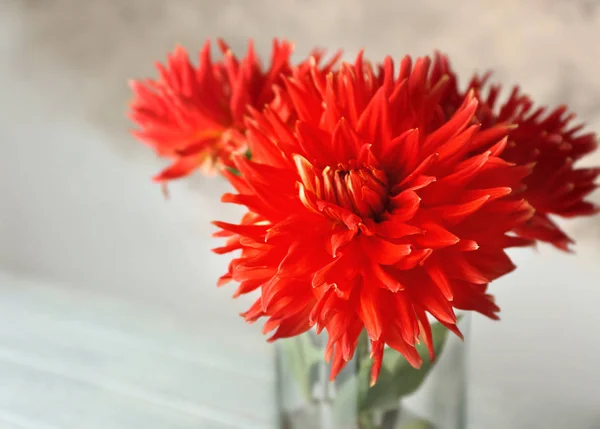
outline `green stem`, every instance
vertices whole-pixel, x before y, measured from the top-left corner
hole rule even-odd
[[[355,358],[356,360],[356,376],[358,382],[359,378],[358,375],[362,365],[365,365],[365,362],[369,362],[370,350],[370,341],[366,330],[363,330],[360,335],[358,341]],[[370,411],[363,410],[361,405],[365,399],[359,396],[357,399],[357,407],[358,425],[359,429],[377,429],[375,424],[373,421],[373,413]],[[364,390],[359,388],[357,393]]]
[[[366,361],[370,354],[369,348],[370,342],[367,332],[363,330],[360,335],[358,341],[356,352],[356,356],[355,358],[357,362],[356,373],[358,374],[361,368],[361,364],[362,364]]]
[[[398,408],[386,411],[384,414],[381,426],[381,429],[392,429],[396,428],[397,423],[400,418],[401,410],[400,406]]]
[[[377,429],[377,428],[373,420],[373,413],[371,412],[360,412],[358,416],[358,428],[361,429]]]

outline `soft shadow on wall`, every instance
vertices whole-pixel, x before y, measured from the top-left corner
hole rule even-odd
[[[500,80],[507,82],[520,81],[525,89],[542,102],[568,102],[587,122],[599,116],[600,103],[580,92],[581,82],[594,91],[600,91],[600,83],[594,78],[597,61],[589,49],[597,36],[598,11],[589,0],[568,2],[557,0],[534,0],[525,5],[515,0],[501,2],[468,0],[457,5],[441,0],[426,0],[418,3],[389,0],[377,2],[354,0],[322,2],[315,0],[290,0],[283,2],[256,0],[252,2],[195,0],[144,0],[89,2],[74,0],[12,0],[2,5],[3,14],[19,24],[19,37],[10,39],[16,50],[30,53],[16,59],[15,66],[35,80],[52,69],[57,75],[68,73],[71,83],[67,99],[83,117],[112,135],[130,127],[124,115],[129,97],[127,80],[133,77],[154,76],[153,61],[162,60],[177,42],[194,52],[206,38],[224,37],[238,53],[244,50],[248,37],[254,37],[260,52],[268,52],[271,37],[287,37],[297,42],[297,56],[305,56],[314,45],[324,45],[332,49],[343,48],[351,58],[361,47],[365,47],[369,56],[378,59],[384,55],[427,54],[438,48],[450,53],[459,71],[493,68]],[[106,139],[125,153],[136,150],[114,137]]]

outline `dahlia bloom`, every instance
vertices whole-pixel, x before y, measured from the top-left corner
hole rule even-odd
[[[168,58],[166,67],[157,62],[160,77],[156,80],[132,81],[131,86],[135,96],[131,106],[130,117],[140,128],[133,134],[154,149],[160,156],[172,159],[173,163],[153,179],[162,182],[188,175],[197,168],[204,167],[206,171],[222,164],[229,165],[231,154],[246,152],[244,117],[249,106],[262,107],[268,104],[285,120],[289,120],[289,112],[279,95],[283,76],[291,74],[292,68],[290,60],[294,45],[286,41],[273,40],[271,65],[263,70],[255,53],[252,40],[250,40],[246,56],[239,61],[222,39],[217,41],[224,58],[216,63],[211,60],[210,41],[206,42],[199,55],[199,63],[197,67],[192,64],[185,49],[179,46]],[[328,69],[335,62],[335,58],[324,69]]]
[[[551,214],[567,218],[598,213],[598,208],[584,198],[597,188],[595,182],[600,174],[600,168],[576,168],[575,163],[598,147],[595,133],[580,133],[584,125],[573,125],[574,114],[569,113],[565,105],[550,111],[544,107],[535,108],[532,100],[517,87],[513,88],[507,100],[503,103],[497,102],[502,88],[498,85],[486,86],[490,74],[481,76],[475,75],[468,85],[467,92],[474,91],[480,104],[476,116],[483,129],[489,129],[498,124],[515,124],[509,133],[509,142],[506,149],[501,155],[504,160],[522,165],[529,164],[534,165],[531,175],[524,179],[524,187],[518,196],[526,199],[536,210],[534,216],[527,222],[514,230],[521,237],[550,243],[565,251],[573,241],[551,218]],[[459,107],[464,94],[460,92],[456,84],[456,76],[452,71],[447,57],[437,54],[434,75],[449,75],[452,82],[442,101],[446,112],[451,113]]]
[[[533,211],[526,201],[509,196],[530,172],[530,166],[515,165],[500,158],[506,148],[508,127],[496,124],[484,132],[473,121],[479,103],[471,91],[449,119],[439,103],[450,80],[444,75],[433,80],[429,74],[431,59],[402,59],[397,75],[390,57],[377,71],[363,61],[361,53],[353,64],[343,64],[338,72],[323,75],[313,63],[307,72],[285,79],[285,87],[298,119],[294,127],[288,127],[272,107],[253,112],[247,123],[248,143],[253,160],[238,156],[233,159],[241,175],[224,173],[238,193],[224,195],[222,201],[246,206],[248,211],[239,224],[214,222],[221,230],[214,235],[228,238],[226,245],[213,250],[219,254],[242,250],[218,283],[240,282],[235,296],[259,290],[261,295],[244,315],[249,323],[265,317],[264,333],[274,331],[269,341],[301,334],[314,326],[328,333],[326,359],[333,359],[332,380],[352,356],[363,328],[369,334],[372,360],[371,384],[378,378],[386,345],[402,353],[412,365],[419,368],[422,359],[414,347],[420,339],[429,346],[431,360],[434,356],[428,313],[459,336],[455,309],[474,310],[496,320],[499,309],[487,291],[489,282],[515,269],[504,249],[527,242],[508,234],[532,216]]]

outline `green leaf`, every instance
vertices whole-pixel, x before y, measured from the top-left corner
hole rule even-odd
[[[399,406],[399,402],[402,397],[411,394],[419,388],[434,365],[430,362],[428,350],[425,344],[421,343],[415,347],[424,361],[420,369],[413,368],[402,355],[393,349],[386,349],[384,353],[381,372],[377,382],[373,387],[369,387],[372,360],[366,356],[361,363],[359,372],[353,378],[349,379],[339,387],[334,404],[334,412],[336,421],[341,423],[345,422],[349,423],[357,414],[377,410],[385,411]],[[432,323],[433,344],[437,357],[441,355],[449,330],[439,323]]]
[[[367,390],[363,398],[359,396],[361,410],[387,409],[398,406],[400,398],[416,391],[430,372],[434,365],[429,359],[428,351],[425,344],[421,343],[415,347],[424,361],[420,369],[414,369],[400,353],[392,349],[385,349],[382,371],[376,385]],[[432,323],[433,346],[438,358],[441,354],[449,331],[439,323]],[[361,368],[358,378],[360,382],[368,386],[370,365],[365,363]]]
[[[314,365],[323,361],[323,354],[312,342],[310,338],[310,332],[290,339],[281,340],[282,350],[287,365],[303,396],[307,402],[312,400],[312,389],[311,370]]]
[[[385,352],[383,359],[382,367],[378,383],[372,388],[369,387],[371,361],[367,361],[358,374],[344,383],[338,390],[333,407],[334,414],[337,422],[347,424],[351,423],[355,417],[363,407],[359,407],[358,404],[363,404],[366,400],[375,401],[379,404],[376,408],[383,409],[391,409],[398,406],[399,396],[390,396],[388,393],[393,386],[393,371],[403,357],[397,353],[389,353]]]
[[[398,383],[398,391],[401,396],[409,395],[417,390],[433,367],[435,362],[431,362],[429,358],[429,353],[426,346],[423,342],[415,347],[424,361],[420,369],[416,369],[409,364],[405,359],[402,359],[395,371],[394,375]],[[442,353],[449,330],[438,322],[432,325],[433,346],[436,353],[436,361]]]
[[[369,388],[370,378],[370,369],[371,365],[365,365],[364,374],[362,370],[359,376],[361,383],[365,388],[364,394],[359,397],[361,410],[371,410],[375,409],[384,410],[392,409],[398,407],[401,395],[399,387],[403,381],[398,379],[397,372],[397,368],[403,365],[406,361],[401,354],[392,349],[387,349],[384,354],[382,368],[377,382],[374,386]]]

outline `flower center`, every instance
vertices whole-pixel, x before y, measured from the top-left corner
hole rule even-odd
[[[326,166],[322,172],[321,198],[353,212],[363,218],[373,218],[384,210],[388,197],[388,179],[384,171],[368,167],[350,168],[338,164],[337,170]]]

